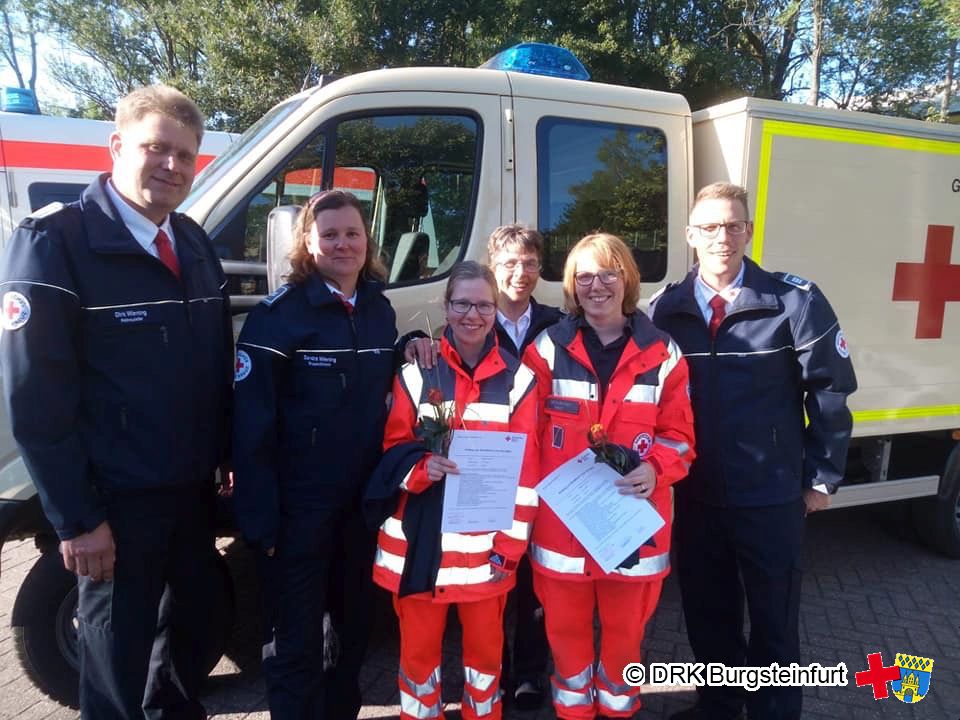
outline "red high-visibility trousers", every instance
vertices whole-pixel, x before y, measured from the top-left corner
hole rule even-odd
[[[591,720],[598,714],[610,717],[630,717],[640,708],[639,687],[627,686],[622,677],[624,665],[641,660],[640,654],[645,625],[655,610],[662,586],[662,579],[648,582],[628,582],[605,579],[586,581],[561,580],[534,572],[534,587],[545,613],[545,627],[555,666],[551,687],[556,716],[565,720]],[[600,658],[594,673],[594,608],[599,610],[600,628]]]
[[[500,720],[502,711],[500,699],[500,680],[503,639],[503,615],[506,602],[506,594],[478,601],[453,603],[434,603],[428,598],[413,596],[400,598],[394,593],[393,604],[399,620],[400,634],[400,669],[398,677],[401,707],[400,720],[434,720],[442,717],[440,666],[443,635],[450,606],[455,604],[462,628],[462,647],[465,682],[461,713],[463,720]]]

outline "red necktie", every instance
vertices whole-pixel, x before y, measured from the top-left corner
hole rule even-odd
[[[338,298],[344,307],[348,316],[352,315],[354,310],[354,306],[347,298],[340,294],[336,294]]]
[[[719,327],[726,315],[726,301],[718,293],[710,300],[709,305],[713,310],[709,324],[711,338],[715,338]]]
[[[157,235],[155,239],[155,244],[157,248],[159,258],[168,269],[180,280],[180,265],[176,254],[173,249],[168,237],[162,229],[158,229]]]

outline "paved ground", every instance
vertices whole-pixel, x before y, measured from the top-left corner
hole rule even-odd
[[[810,519],[801,623],[804,662],[831,666],[844,661],[849,671],[848,687],[806,689],[804,718],[927,718],[960,720],[960,562],[939,557],[921,548],[906,529],[896,508],[886,507],[832,511]],[[211,715],[224,719],[267,720],[263,683],[259,678],[255,588],[250,560],[242,549],[233,545],[224,548],[238,585],[238,623],[231,648],[212,675],[205,701]],[[36,556],[31,544],[9,543],[3,549],[0,582],[0,719],[33,720],[74,720],[78,713],[49,701],[22,675],[14,653],[8,618],[18,585]],[[869,689],[855,687],[854,672],[865,669],[867,653],[881,651],[885,664],[892,664],[897,651],[935,659],[930,693],[921,703],[909,706],[893,698],[875,702]],[[365,696],[364,718],[397,718],[397,636],[388,602],[374,618],[374,642],[362,677]],[[657,613],[650,626],[644,649],[645,663],[692,660],[685,636],[676,585],[669,580]],[[664,688],[646,687],[640,718],[662,718],[692,701],[693,693],[683,687],[667,693]],[[459,716],[460,673],[456,661],[457,629],[450,629],[444,672],[444,695],[450,720]],[[510,720],[549,720],[554,714],[546,708],[538,713],[508,713]]]

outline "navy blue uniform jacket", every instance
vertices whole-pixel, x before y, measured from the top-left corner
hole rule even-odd
[[[742,288],[712,340],[694,295],[697,267],[681,282],[667,287],[651,304],[650,313],[655,324],[673,337],[689,363],[698,454],[686,482],[678,484],[677,495],[719,506],[750,507],[786,503],[800,498],[803,489],[822,483],[832,492],[842,479],[852,422],[845,398],[856,389],[855,375],[841,328],[825,296],[814,284],[792,275],[768,273],[747,258]],[[804,411],[810,421],[805,427]]]
[[[283,286],[251,310],[239,338],[235,389],[234,460],[238,525],[247,539],[266,548],[275,545],[280,515],[324,508],[345,508],[358,500],[364,484],[381,457],[387,398],[393,379],[396,335],[396,316],[378,281],[359,281],[355,311],[350,314],[317,274],[301,284]]]
[[[515,346],[513,341],[498,319],[495,323],[495,330],[497,334],[499,345],[517,358],[521,358],[526,347],[533,342],[542,331],[556,323],[566,315],[557,307],[541,304],[531,297],[530,301],[531,311],[531,323],[519,348]]]
[[[0,342],[5,398],[14,434],[49,520],[62,540],[92,530],[106,518],[104,503],[113,495],[212,482],[214,470],[226,455],[233,360],[229,298],[222,268],[204,231],[185,215],[171,214],[182,282],[135,240],[119,219],[103,187],[106,174],[87,187],[78,202],[26,219],[10,238],[0,269],[0,290],[8,317]]]

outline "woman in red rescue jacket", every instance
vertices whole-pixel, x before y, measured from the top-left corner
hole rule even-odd
[[[394,594],[394,606],[399,619],[401,639],[399,680],[402,720],[431,720],[441,717],[440,686],[441,644],[449,606],[455,603],[463,630],[464,691],[461,716],[466,720],[498,720],[501,716],[499,681],[503,640],[502,619],[507,593],[515,584],[514,571],[526,545],[537,507],[538,454],[536,381],[531,371],[499,346],[493,328],[496,315],[497,284],[491,270],[474,262],[465,262],[453,267],[445,292],[446,327],[442,335],[437,366],[428,370],[414,363],[405,365],[397,376],[384,439],[385,457],[372,482],[400,487],[398,507],[381,525],[374,568],[374,581]],[[501,531],[461,533],[440,531],[444,476],[458,472],[454,462],[438,454],[428,453],[420,439],[423,418],[436,418],[438,405],[453,411],[455,428],[523,433],[527,434],[522,472],[516,496],[513,526]]]
[[[638,662],[645,625],[657,605],[663,578],[668,574],[672,509],[671,485],[684,477],[693,458],[693,420],[688,391],[688,368],[675,343],[637,309],[640,274],[629,250],[619,238],[604,233],[585,236],[569,253],[564,270],[563,287],[568,316],[540,334],[523,356],[537,377],[541,407],[541,472],[544,476],[588,447],[588,432],[599,423],[608,441],[632,451],[638,466],[616,481],[621,493],[649,499],[667,524],[609,574],[603,571],[546,503],[540,508],[530,545],[535,590],[544,608],[546,630],[555,665],[551,689],[557,717],[571,720],[590,720],[596,716],[629,717],[640,707],[639,688],[626,685],[621,674],[626,663]],[[600,654],[595,668],[593,609],[598,608],[600,621]]]

